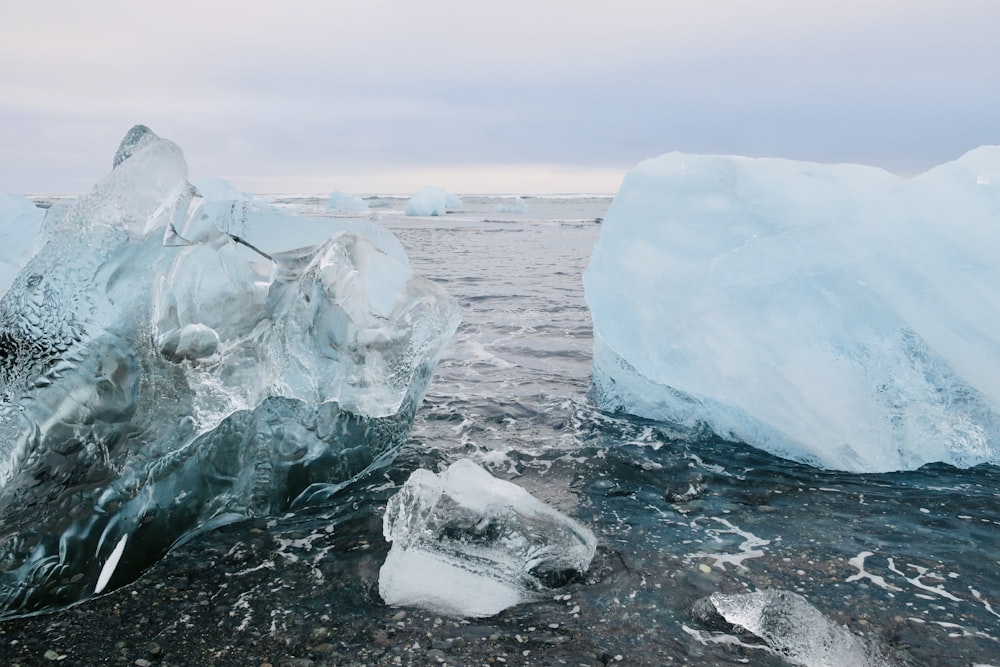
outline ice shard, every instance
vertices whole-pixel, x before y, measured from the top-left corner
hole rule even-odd
[[[772,649],[793,664],[805,667],[891,667],[905,663],[905,656],[893,654],[878,642],[854,634],[847,628],[832,621],[800,595],[784,590],[767,589],[749,593],[733,594],[714,593],[707,598],[708,604],[727,622],[756,636]]]
[[[390,500],[384,518],[384,535],[393,545],[379,575],[380,594],[387,604],[415,606],[456,616],[469,617],[490,616],[516,604],[534,599],[541,592],[587,570],[596,550],[596,538],[588,528],[543,503],[517,485],[492,477],[486,470],[468,460],[459,460],[439,475],[426,470],[416,470],[397,494]]]
[[[187,179],[187,168],[179,146],[138,125],[124,138],[109,175],[52,222],[47,242],[16,278],[0,304],[0,618],[68,605],[130,581],[178,542],[206,529],[244,517],[273,513],[325,496],[392,456],[406,434],[440,355],[461,317],[457,304],[434,284],[414,274],[397,240],[372,224],[331,220],[324,229],[251,201],[208,206]]]

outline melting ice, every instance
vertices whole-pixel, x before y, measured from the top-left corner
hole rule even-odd
[[[174,545],[199,531],[243,517],[273,513],[328,493],[392,456],[406,434],[442,350],[458,324],[459,308],[440,288],[414,274],[392,234],[367,223],[329,220],[323,229],[250,200],[204,199],[187,180],[187,168],[179,147],[138,125],[124,138],[109,175],[71,207],[46,222],[46,243],[18,274],[0,305],[0,617],[23,614],[69,604],[131,580]]]
[[[521,602],[532,599],[549,584],[554,584],[567,575],[586,571],[596,551],[596,539],[589,529],[551,508],[515,484],[495,478],[478,465],[462,459],[438,475],[426,470],[415,470],[398,494],[390,500],[384,518],[384,536],[393,544],[379,575],[380,595],[390,605],[411,605],[458,616],[490,616]]]
[[[724,437],[745,442],[779,455],[826,468],[859,471],[909,470],[937,460],[962,467],[1000,460],[1000,270],[995,251],[1000,242],[1000,147],[983,147],[907,181],[872,167],[672,153],[641,163],[627,175],[605,219],[585,277],[586,296],[594,318],[594,389],[601,406],[691,427],[706,426]]]
[[[899,662],[880,644],[854,634],[847,628],[832,621],[800,595],[789,591],[769,589],[749,593],[731,594],[715,593],[696,603],[694,613],[710,624],[712,609],[728,623],[761,639],[769,647],[792,663],[806,667],[891,667]]]

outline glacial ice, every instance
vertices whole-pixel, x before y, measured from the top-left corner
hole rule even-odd
[[[548,584],[556,584],[568,574],[586,572],[596,550],[596,538],[588,528],[554,510],[513,483],[494,478],[486,470],[467,460],[460,460],[438,475],[426,470],[416,470],[389,503],[384,518],[383,534],[392,545],[379,577],[379,591],[386,604],[413,606],[459,617],[488,617],[516,604],[536,598]]]
[[[733,594],[712,593],[707,600],[726,621],[756,636],[772,649],[793,664],[809,667],[891,667],[896,662],[880,644],[853,634],[849,629],[832,621],[800,595],[788,591],[767,589],[749,593]]]
[[[125,136],[109,175],[52,222],[45,245],[24,267],[0,302],[0,606],[0,618],[65,606],[129,582],[177,543],[203,530],[244,517],[275,513],[330,494],[359,475],[391,458],[406,435],[442,350],[461,317],[456,302],[434,284],[414,274],[399,243],[388,231],[366,222],[330,220],[324,229],[253,201],[206,201],[187,180],[187,168],[179,146],[138,125]]]
[[[195,185],[200,195],[207,201],[243,201],[252,200],[253,197],[241,191],[228,181],[223,179],[204,179],[196,182]]]
[[[462,205],[460,198],[437,186],[426,186],[411,196],[407,202],[404,213],[408,216],[444,216],[448,211],[460,209]]]
[[[17,273],[35,251],[41,225],[45,211],[39,208],[28,198],[21,195],[7,194],[0,197],[0,294],[7,290]]]
[[[717,433],[814,466],[862,472],[914,469],[935,460],[961,467],[1000,461],[1000,271],[1000,178],[1000,147],[983,147],[907,181],[872,167],[673,153],[642,162],[628,173],[604,221],[583,280],[594,323],[593,391],[601,407]]]
[[[370,208],[366,202],[360,197],[335,191],[328,198],[325,206],[327,211],[337,214],[354,215],[362,215],[366,216],[370,212]]]

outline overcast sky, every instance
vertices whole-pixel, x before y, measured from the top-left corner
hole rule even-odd
[[[0,192],[68,194],[85,191],[108,171],[119,140],[131,125],[142,122],[183,147],[194,180],[222,177],[251,192],[411,192],[431,182],[457,192],[615,192],[626,169],[642,159],[673,150],[870,163],[911,175],[977,146],[1000,141],[1000,3],[996,0],[480,0],[243,0],[99,1],[0,0]]]

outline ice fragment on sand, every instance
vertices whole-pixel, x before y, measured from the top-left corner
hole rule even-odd
[[[460,460],[438,475],[426,470],[416,470],[397,495],[391,499],[385,512],[383,532],[393,545],[379,576],[380,595],[390,605],[410,605],[459,616],[490,616],[518,603],[532,599],[549,584],[559,584],[566,576],[586,571],[596,551],[596,538],[588,528],[552,509],[515,484],[492,477],[487,471],[470,461]]]
[[[765,644],[794,664],[810,667],[889,667],[897,663],[881,646],[854,634],[846,627],[836,624],[798,594],[782,590],[762,590],[756,592],[730,595],[714,593],[708,597],[708,602],[727,623],[737,626],[763,640]],[[708,618],[706,624],[719,630],[719,624]]]

